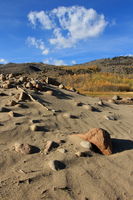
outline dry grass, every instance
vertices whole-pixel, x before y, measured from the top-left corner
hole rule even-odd
[[[80,93],[85,94],[86,94],[89,92],[111,92],[109,91],[116,92],[121,92],[125,91],[126,92],[133,91],[133,74],[132,76],[128,75],[129,76],[121,75],[122,76],[118,75],[109,73],[94,73],[92,74],[83,74],[65,75],[61,77],[60,76],[60,81],[64,83],[65,84],[67,88],[73,87],[77,89]]]

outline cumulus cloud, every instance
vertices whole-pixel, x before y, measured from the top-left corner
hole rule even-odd
[[[84,7],[80,6],[73,6],[71,7],[59,7],[52,10],[48,12],[44,11],[37,12],[37,11],[33,12],[33,11],[28,14],[28,18],[31,24],[35,26],[39,23],[43,29],[51,29],[52,31],[52,36],[49,40],[50,44],[54,45],[58,48],[69,48],[75,46],[77,42],[94,37],[99,36],[103,31],[108,23],[105,19],[104,15],[103,14],[99,14],[93,9],[88,9]]]
[[[41,39],[37,39],[34,37],[28,37],[27,39],[27,43],[31,46],[37,47],[36,48],[41,50],[42,54],[43,55],[47,55],[49,53],[49,49],[45,47],[44,43]]]
[[[4,58],[0,58],[0,62],[1,64],[5,64],[9,62],[5,59]]]
[[[31,23],[32,25],[36,26],[37,22],[39,22],[43,29],[49,29],[53,28],[53,26],[52,22],[47,14],[43,11],[38,12],[34,11],[35,12],[31,11],[28,15],[28,19]]]
[[[45,63],[59,66],[63,65],[67,65],[63,60],[50,58],[48,59],[46,59],[42,62]]]

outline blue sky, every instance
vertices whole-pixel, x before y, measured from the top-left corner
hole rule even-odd
[[[18,0],[0,0],[0,63],[14,62],[18,63],[27,62],[41,62],[60,65],[65,64],[69,64],[69,65],[87,62],[93,60],[100,58],[104,58],[125,55],[133,55],[133,0],[109,0],[111,1],[103,0]]]

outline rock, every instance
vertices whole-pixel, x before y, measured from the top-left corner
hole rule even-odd
[[[52,150],[53,148],[57,148],[59,145],[59,144],[53,141],[47,141],[47,143],[45,147],[44,153],[46,154]]]
[[[31,119],[30,122],[34,124],[36,123],[40,123],[41,121],[42,120],[35,119]]]
[[[90,105],[83,105],[82,107],[87,110],[92,111],[94,110],[92,106]]]
[[[25,77],[21,76],[18,80],[20,82],[25,82],[27,79],[27,77]]]
[[[36,89],[41,90],[43,90],[43,85],[40,83],[38,83],[35,85]]]
[[[109,116],[105,115],[104,118],[107,120],[117,120],[117,117],[115,115],[111,115]]]
[[[92,128],[94,129],[90,129],[89,132],[88,132],[84,134],[78,134],[76,135],[83,139],[90,142],[96,146],[97,146],[97,147],[104,155],[108,155],[112,154],[112,146],[111,139],[109,134],[106,130],[99,128]]]
[[[116,104],[116,101],[112,99],[107,100],[109,101],[107,102],[112,103]]]
[[[121,98],[117,95],[115,95],[111,98],[114,100],[120,100]]]
[[[61,170],[66,168],[66,166],[62,161],[56,160],[51,160],[51,162],[50,160],[48,164],[51,169],[55,171]]]
[[[30,126],[30,130],[33,131],[38,131],[40,128],[38,125],[34,124]]]
[[[33,88],[33,86],[31,82],[27,82],[25,86],[27,88],[31,88],[29,89]]]
[[[65,149],[61,148],[57,150],[59,151],[58,152],[62,153],[66,153],[68,151]]]
[[[60,84],[59,87],[59,89],[64,89],[65,88],[63,84]]]
[[[76,92],[76,89],[72,87],[69,89],[71,92]]]
[[[9,79],[13,78],[13,74],[12,73],[8,75],[8,77]]]
[[[31,85],[32,83],[33,87],[35,87],[37,83],[35,80],[31,80]]]
[[[19,101],[31,100],[31,99],[27,93],[25,92],[21,92],[18,98]]]
[[[100,106],[103,106],[104,104],[102,100],[99,100],[97,104]]]
[[[87,149],[91,150],[92,146],[90,142],[86,141],[81,141],[80,144],[80,146],[84,147],[82,148],[87,148]]]
[[[83,106],[83,103],[81,102],[75,102],[75,104],[74,102],[75,106]]]
[[[14,106],[18,104],[16,101],[12,100],[11,101],[8,105],[10,106]]]
[[[5,83],[1,86],[5,89],[9,89],[11,86],[11,84],[9,83]]]
[[[91,157],[92,156],[90,152],[86,151],[81,152],[83,151],[79,151],[74,154],[78,157]]]
[[[6,80],[6,76],[4,74],[0,74],[0,79],[1,81],[5,81]]]
[[[16,152],[24,154],[30,154],[32,150],[32,146],[28,144],[15,143],[14,148]]]
[[[71,118],[71,114],[69,113],[65,113],[64,112],[63,117],[67,118]]]
[[[49,90],[45,92],[47,94],[52,96],[53,95],[53,91],[51,90]]]
[[[8,115],[11,117],[15,117],[15,113],[13,111],[9,111],[11,112],[8,112]]]

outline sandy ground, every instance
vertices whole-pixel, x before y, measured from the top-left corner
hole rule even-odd
[[[9,104],[10,100],[15,99],[16,94],[20,92],[16,89],[0,89],[0,91],[8,95],[6,96],[0,96],[0,107],[5,107],[17,113],[15,117],[10,117],[8,112],[0,112],[0,200],[87,200],[133,200],[133,105],[118,105],[106,102],[105,106],[97,106],[98,98],[94,98],[88,97],[64,90],[60,90],[53,86],[54,95],[50,95],[43,92],[37,94],[33,92],[33,96],[49,108],[49,110],[39,104],[40,103],[29,101],[19,103],[24,105],[20,107],[16,106],[4,106]],[[77,141],[72,140],[70,135],[74,134],[87,132],[91,128],[104,128],[110,133],[113,145],[113,154],[109,156],[105,156],[97,153],[92,153],[92,157],[78,157],[74,154],[78,151],[87,150],[82,148]],[[15,142],[27,143],[37,147],[39,149],[33,154],[25,155],[15,152],[12,147]],[[59,147],[52,150],[46,156],[44,153],[45,145],[48,140],[58,141],[63,140]],[[48,162],[54,159],[60,160],[65,163],[66,168],[58,171],[54,171],[49,167]],[[80,102],[94,106],[96,110],[92,112],[81,106],[75,105],[75,102]],[[37,123],[41,128],[40,131],[31,131],[30,128],[33,118]],[[103,117],[106,115],[112,115],[116,117],[116,120],[107,120]],[[66,149],[67,153],[62,153],[57,150],[60,148]],[[74,116],[69,118],[63,116],[67,112]]]

